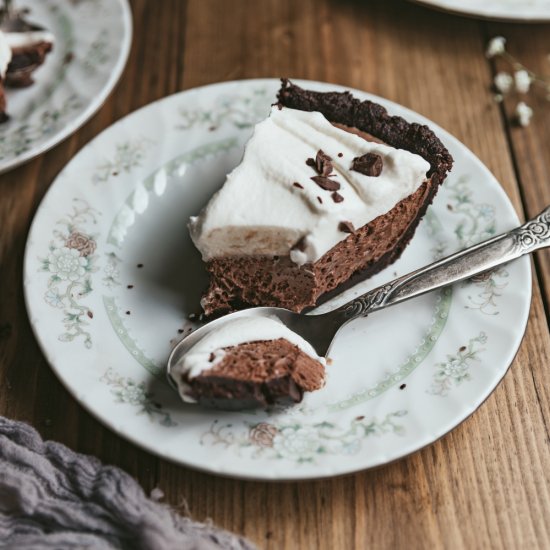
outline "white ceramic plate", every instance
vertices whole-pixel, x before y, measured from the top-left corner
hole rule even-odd
[[[48,362],[77,400],[114,431],[163,458],[215,473],[254,479],[303,479],[341,474],[388,463],[435,441],[475,411],[503,377],[522,339],[531,296],[529,261],[525,258],[478,280],[417,299],[352,323],[339,334],[332,350],[327,386],[291,409],[236,413],[213,411],[182,403],[164,381],[163,368],[173,343],[192,326],[187,315],[199,311],[199,295],[207,282],[200,258],[189,239],[186,224],[190,215],[197,213],[239,160],[254,123],[266,115],[280,83],[275,80],[249,80],[212,85],[180,93],[152,104],[122,119],[84,147],[60,174],[40,206],[30,232],[26,251],[24,284],[30,321]],[[377,276],[335,300],[334,304],[394,277],[518,224],[517,216],[497,181],[468,149],[443,130],[405,107],[374,97],[393,113],[431,125],[452,152],[457,164],[402,258]],[[324,90],[339,89],[334,85],[306,81],[308,87]],[[357,90],[361,98],[373,97]]]
[[[131,43],[132,29],[131,13],[126,0],[16,0],[16,8],[28,7],[31,11],[28,18],[54,33],[56,40],[53,51],[48,55],[45,62],[34,74],[35,84],[25,89],[7,88],[7,110],[11,120],[0,125],[0,173],[12,168],[51,148],[75,131],[99,109],[118,80],[126,63]]]
[[[550,0],[412,0],[418,3],[445,11],[475,17],[498,20],[525,22],[545,22],[550,21]]]

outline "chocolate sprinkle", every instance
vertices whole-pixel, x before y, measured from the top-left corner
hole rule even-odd
[[[306,164],[311,167],[315,169],[317,173],[321,176],[328,177],[331,173],[333,169],[332,158],[325,153],[320,149],[317,153],[315,159],[309,157],[306,161]]]
[[[332,158],[326,154],[321,150],[319,150],[316,155],[315,163],[317,172],[321,175],[326,177],[330,175],[332,171],[333,167],[331,162]]]
[[[324,203],[323,202],[321,197],[317,196],[317,198],[320,204]]]
[[[300,183],[296,182],[295,183],[294,181],[293,186],[298,188],[300,189],[303,189],[303,187]]]
[[[383,169],[383,161],[380,154],[369,152],[359,157],[355,157],[352,162],[351,170],[358,172],[371,177],[379,177]]]
[[[333,191],[337,191],[341,187],[339,182],[334,181],[324,176],[315,176],[310,178],[324,190]]]
[[[343,201],[344,199],[345,198],[336,191],[334,191],[331,195],[332,198],[335,203],[339,203]]]
[[[343,157],[343,153],[339,152],[341,153],[338,153],[338,157],[341,157],[339,158]]]
[[[303,252],[305,250],[306,246],[305,241],[305,237],[303,236],[298,240],[292,248],[292,250],[298,250]]]
[[[338,226],[338,229],[343,232],[352,234],[355,233],[355,229],[352,223],[348,221],[341,221]]]

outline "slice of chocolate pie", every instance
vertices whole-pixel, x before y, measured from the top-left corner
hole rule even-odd
[[[178,386],[180,395],[184,401],[233,410],[282,403],[301,402],[304,392],[320,389],[325,383],[325,360],[317,355],[309,343],[289,329],[276,318],[264,317],[243,317],[225,323],[205,336],[189,349],[179,362],[172,368],[171,375]]]
[[[452,156],[428,127],[390,116],[381,105],[356,99],[348,92],[321,93],[302,89],[284,79],[277,100],[268,118],[258,124],[246,146],[242,163],[229,174],[221,190],[216,193],[199,216],[191,219],[190,230],[193,241],[202,254],[211,278],[210,286],[201,303],[206,315],[216,315],[246,306],[278,306],[297,311],[313,306],[330,291],[338,288],[359,273],[362,279],[381,270],[400,256],[452,165]]]

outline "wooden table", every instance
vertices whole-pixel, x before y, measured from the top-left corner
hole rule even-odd
[[[540,253],[534,258],[532,307],[526,335],[509,373],[484,405],[468,420],[436,444],[394,464],[376,470],[324,481],[295,483],[252,483],[220,478],[179,467],[144,452],[104,428],[75,402],[50,370],[33,337],[23,302],[22,263],[27,230],[42,197],[63,166],[93,137],[116,120],[157,98],[199,85],[233,79],[284,75],[327,81],[367,90],[419,111],[450,131],[476,153],[502,184],[521,217],[533,216],[550,200],[550,105],[541,94],[528,100],[537,112],[529,128],[516,128],[510,122],[513,103],[495,104],[488,89],[496,66],[482,55],[488,39],[499,33],[507,37],[509,49],[534,70],[550,73],[550,26],[486,23],[436,12],[401,1],[273,0],[161,0],[133,0],[134,40],[128,65],[115,92],[91,121],[55,149],[0,177],[0,414],[32,423],[45,438],[58,440],[80,452],[93,454],[128,471],[148,491],[157,486],[165,492],[167,502],[200,520],[210,519],[266,548],[550,548],[550,407],[548,310],[550,295],[550,253]]]

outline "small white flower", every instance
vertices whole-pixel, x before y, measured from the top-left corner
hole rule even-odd
[[[312,459],[319,450],[321,445],[317,434],[313,429],[301,427],[296,429],[292,428],[282,428],[278,434],[273,438],[273,448],[282,456],[291,459],[297,459],[305,460]]]
[[[520,93],[528,93],[531,83],[531,77],[526,70],[519,70],[514,73],[514,78],[516,90]]]
[[[488,45],[486,52],[486,57],[491,58],[501,54],[505,52],[505,46],[506,40],[503,36],[498,36],[491,39]]]
[[[46,302],[53,307],[61,308],[65,307],[61,296],[55,291],[50,289],[45,293],[44,297]]]
[[[515,111],[515,115],[518,123],[523,127],[528,126],[533,115],[533,111],[525,102],[520,102],[516,107]]]
[[[62,280],[78,281],[85,273],[84,265],[86,265],[87,261],[85,257],[81,257],[79,251],[75,249],[63,247],[53,251],[48,257],[49,267],[49,271],[57,276]]]
[[[514,82],[514,80],[511,75],[505,72],[498,72],[494,79],[494,85],[498,91],[504,94],[508,92],[511,88]]]

